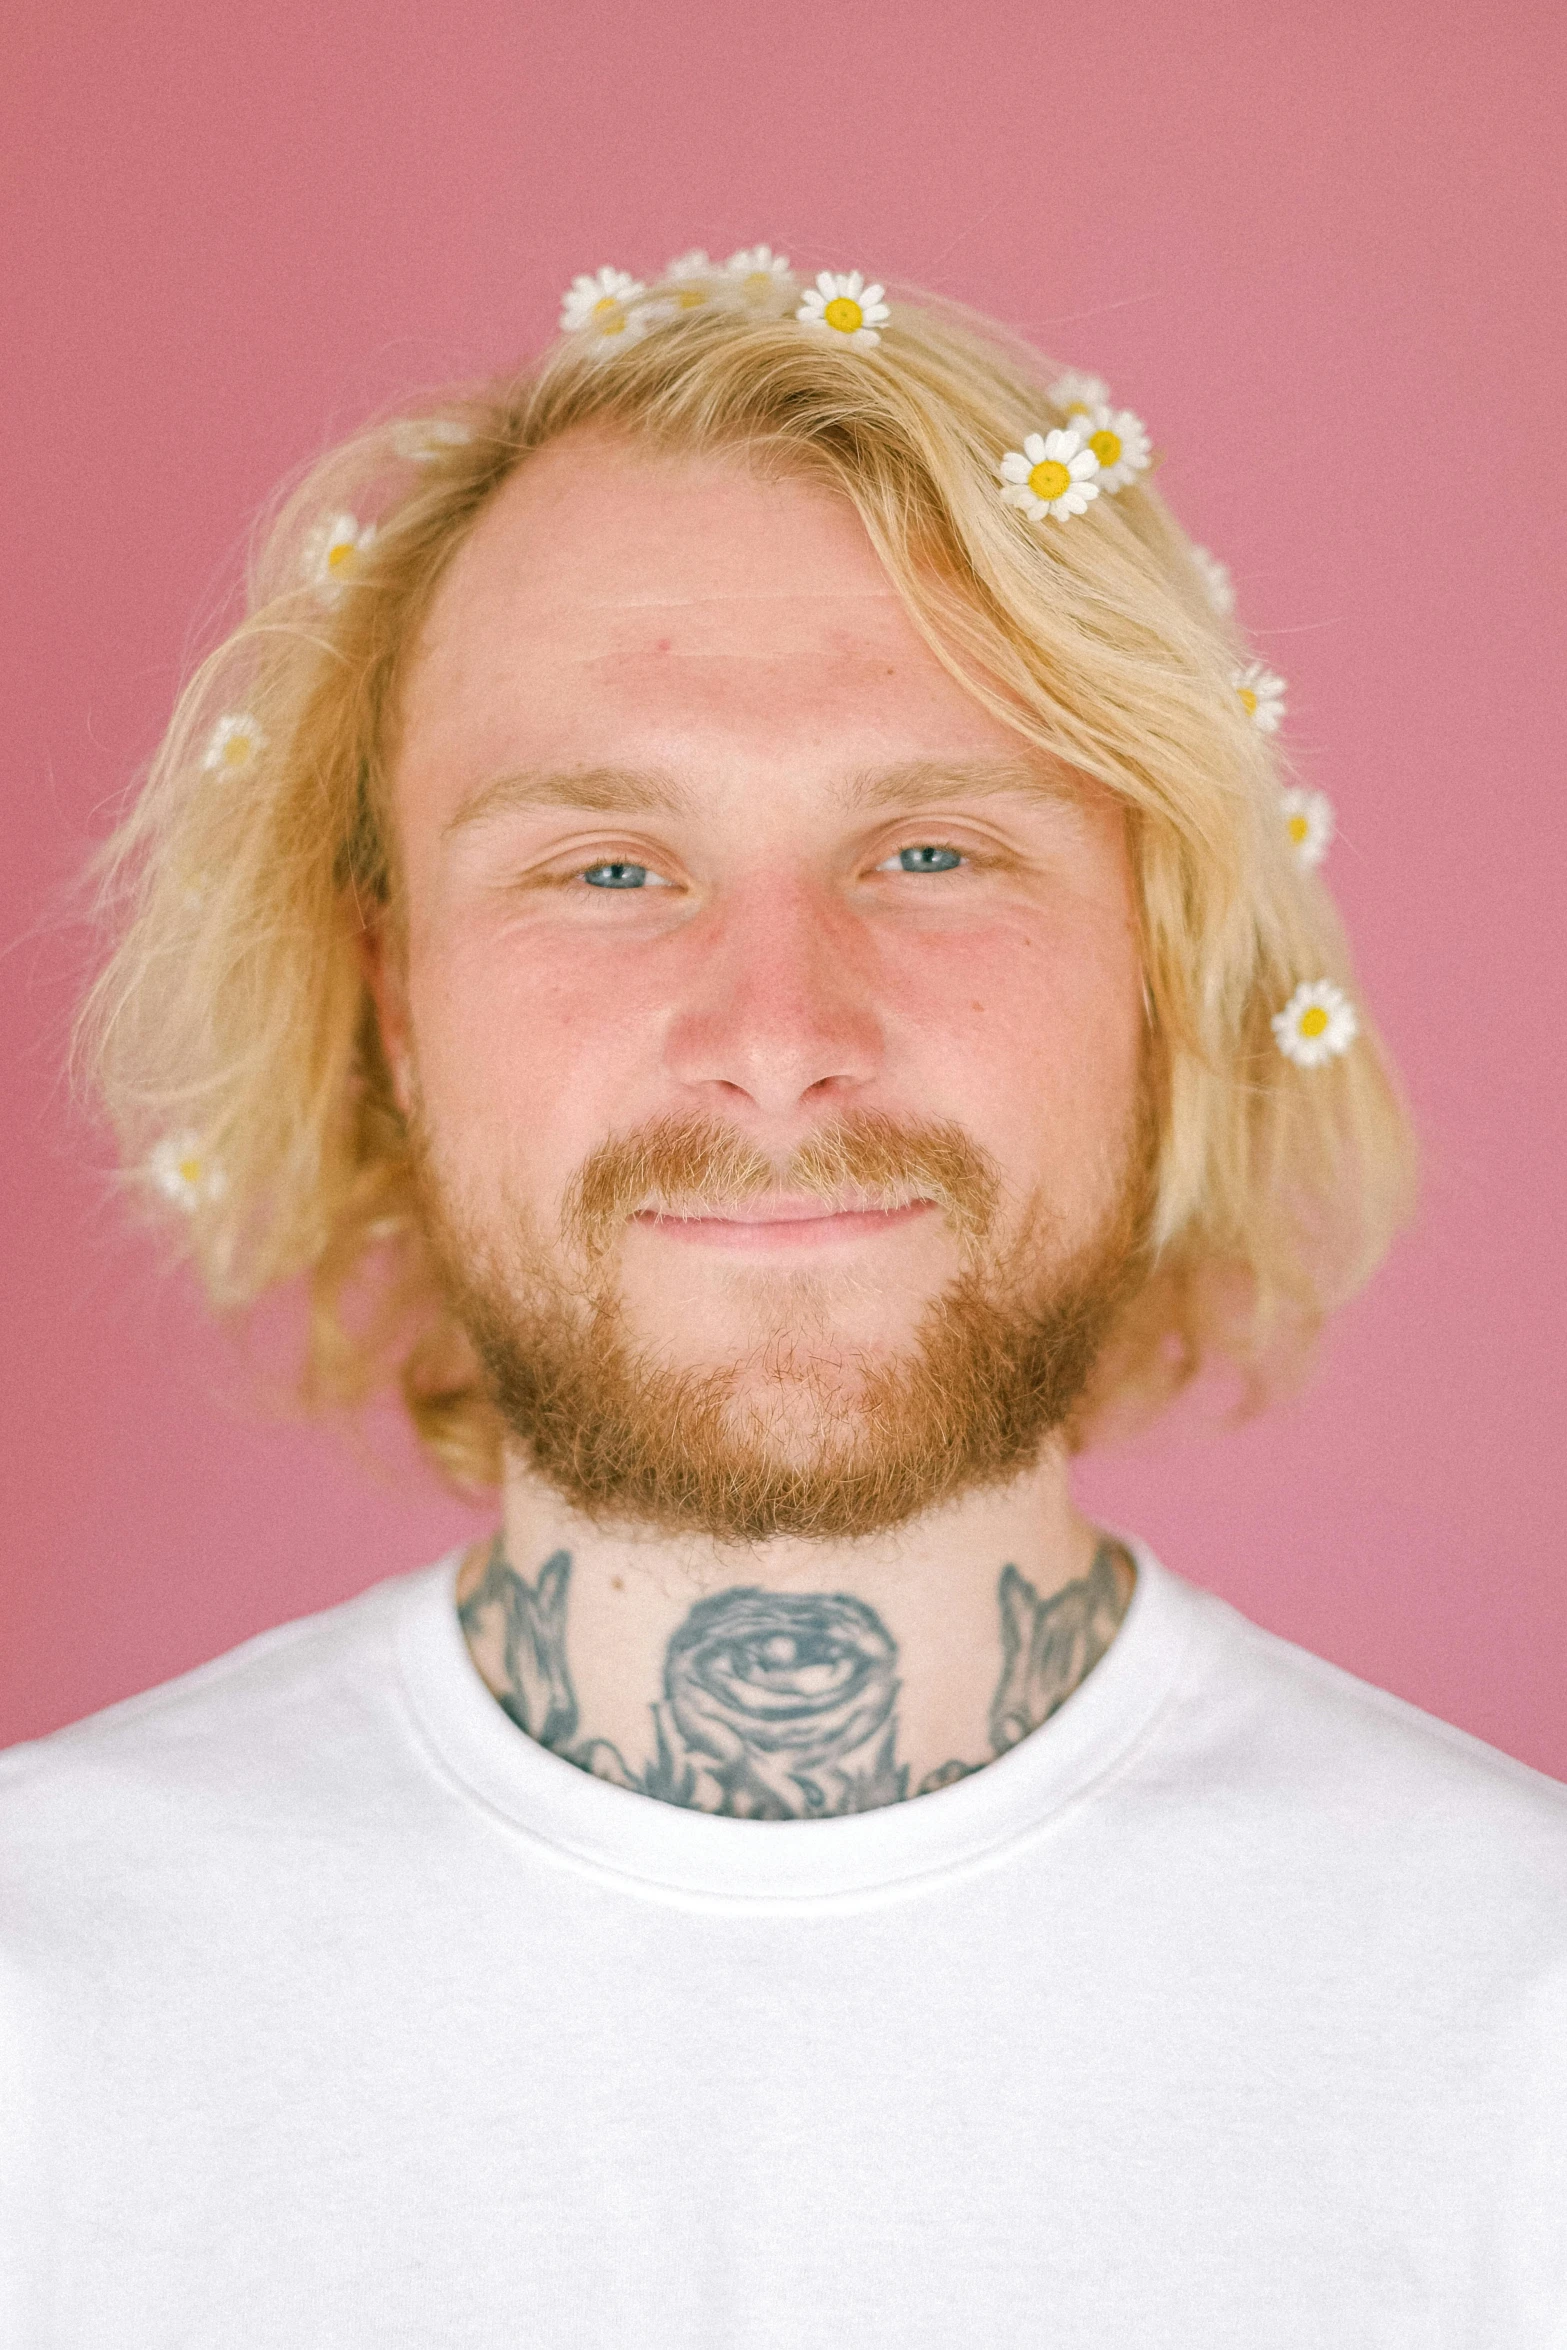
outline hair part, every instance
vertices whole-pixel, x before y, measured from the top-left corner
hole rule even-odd
[[[484,1489],[502,1474],[502,1425],[425,1229],[410,1134],[392,1088],[366,975],[365,932],[401,937],[401,881],[392,803],[403,680],[445,572],[489,501],[535,451],[574,432],[610,433],[675,456],[723,453],[822,484],[852,504],[926,643],[972,694],[1027,741],[1106,786],[1124,807],[1137,890],[1156,1163],[1145,1280],[1118,1320],[1074,1428],[1074,1441],[1156,1409],[1209,1362],[1233,1365],[1255,1404],[1299,1369],[1325,1316],[1371,1272],[1412,1201],[1413,1145],[1394,1077],[1368,1020],[1347,1055],[1304,1071],[1277,1052],[1269,1022],[1303,977],[1352,986],[1348,951],[1326,888],[1293,858],[1279,813],[1279,753],[1242,711],[1231,683],[1244,648],[1212,604],[1192,549],[1145,478],[1070,523],[1030,527],[997,494],[998,455],[1053,417],[1046,362],[987,323],[927,299],[901,300],[879,350],[851,353],[793,323],[710,306],[682,313],[607,360],[569,338],[520,372],[441,400],[416,448],[406,418],[376,424],[325,456],[280,508],[252,568],[245,618],[190,679],[143,789],[96,864],[110,953],[80,1015],[77,1063],[110,1112],[134,1183],[162,1137],[188,1131],[223,1177],[196,1199],[182,1232],[214,1306],[239,1311],[281,1284],[304,1282],[311,1303],[301,1393],[311,1406],[353,1404],[396,1382],[424,1444],[458,1485]],[[327,601],[302,573],[311,534],[337,511],[377,519],[377,535]],[[215,724],[236,711],[253,721],[261,746],[242,775],[206,763]]]

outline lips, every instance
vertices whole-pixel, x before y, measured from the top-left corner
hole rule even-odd
[[[631,1222],[669,1238],[735,1245],[771,1241],[785,1244],[870,1237],[928,1214],[935,1204],[925,1198],[887,1208],[850,1201],[838,1206],[815,1199],[780,1193],[726,1207],[687,1215],[671,1210],[645,1209],[634,1215]]]
[[[677,1210],[653,1209],[642,1213],[653,1220],[712,1220],[745,1224],[818,1220],[849,1214],[881,1214],[889,1212],[882,1203],[851,1196],[833,1202],[817,1196],[779,1192],[765,1194],[756,1199],[722,1206],[706,1207],[687,1217]]]

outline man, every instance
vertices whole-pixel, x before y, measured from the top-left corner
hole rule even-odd
[[[539,368],[331,457],[283,518],[245,626],[199,680],[114,858],[120,939],[88,1018],[92,1061],[148,1182],[187,1209],[191,1248],[221,1303],[303,1275],[314,1294],[311,1393],[346,1397],[392,1374],[447,1470],[500,1496],[496,1536],[6,1760],[0,1783],[6,2340],[49,2345],[997,2345],[1522,2345],[1567,2341],[1567,1798],[1549,1782],[1248,1625],[1073,1508],[1070,1450],[1216,1361],[1262,1385],[1375,1257],[1403,1203],[1401,1119],[1270,758],[1273,704],[1152,490],[1137,421],[956,318],[751,253],[646,290],[607,272],[573,290],[564,342]]]

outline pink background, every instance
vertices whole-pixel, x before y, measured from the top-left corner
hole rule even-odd
[[[962,0],[533,6],[498,0],[120,6],[35,5],[11,37],[10,357],[18,380],[4,469],[11,592],[0,939],[6,1297],[0,1741],[43,1730],[434,1555],[476,1527],[381,1430],[371,1461],[324,1433],[253,1416],[243,1366],[121,1221],[104,1179],[105,1142],[69,1105],[59,1069],[83,937],[58,921],[60,891],[159,730],[177,679],[233,588],[248,519],[275,479],[388,396],[534,347],[574,270],[766,239],[813,265],[860,266],[969,297],[1110,380],[1169,452],[1163,485],[1196,535],[1231,561],[1260,653],[1290,678],[1292,741],[1341,814],[1331,876],[1416,1105],[1430,1160],[1421,1227],[1337,1330],[1312,1393],[1237,1436],[1186,1431],[1086,1468],[1091,1503],[1260,1620],[1559,1776],[1567,1776],[1567,1516],[1562,1495],[1564,801],[1556,679],[1562,635],[1562,12],[1547,2],[1117,7]]]

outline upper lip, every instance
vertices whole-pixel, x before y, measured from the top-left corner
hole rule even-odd
[[[856,1213],[886,1212],[915,1202],[878,1200],[861,1197],[830,1199],[783,1192],[770,1192],[752,1200],[683,1210],[677,1206],[652,1206],[639,1211],[643,1216],[753,1224],[815,1220]]]

